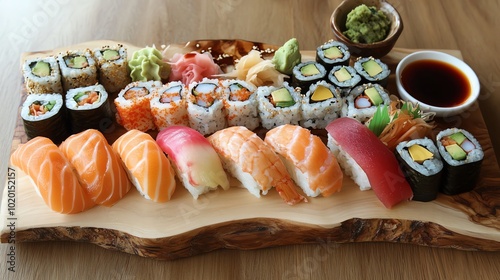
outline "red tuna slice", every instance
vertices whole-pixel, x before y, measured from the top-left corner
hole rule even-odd
[[[331,137],[334,139],[338,146],[354,159],[355,161],[366,174],[372,188],[379,200],[383,203],[386,208],[390,208],[402,201],[409,200],[414,196],[410,186],[406,180],[395,156],[366,126],[351,118],[340,118],[331,122],[326,128]]]

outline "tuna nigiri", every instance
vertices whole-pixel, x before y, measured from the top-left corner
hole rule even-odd
[[[131,130],[121,136],[113,143],[112,147],[119,155],[122,160],[127,171],[130,179],[139,192],[147,199],[157,202],[164,202],[169,201],[176,188],[175,174],[169,161],[155,141],[149,134],[136,130]]]
[[[308,196],[315,197],[321,193],[324,196],[328,196],[340,190],[342,186],[343,174],[337,161],[333,154],[317,135],[313,135],[308,129],[294,125],[286,124],[269,130],[264,139],[282,159],[295,182],[299,185]]]
[[[395,156],[366,126],[351,118],[340,118],[331,122],[326,128],[328,132],[328,147],[333,151],[342,167],[346,172],[362,190],[373,189],[376,195],[385,207],[390,208],[400,202],[412,198],[413,193],[400,168]]]
[[[156,140],[160,147],[174,164],[178,176],[182,181],[185,187],[196,200],[199,195],[215,189],[220,186],[225,190],[229,188],[229,181],[218,156],[214,149],[207,139],[197,131],[191,128],[184,126],[170,126],[158,133]]]
[[[50,209],[56,212],[66,214],[78,213],[87,210],[95,205],[84,189],[80,184],[72,166],[60,150],[50,139],[43,137],[35,137],[26,143],[19,146],[14,152],[11,157],[11,163],[15,166],[19,168],[31,178],[35,185],[38,192]]]
[[[256,196],[260,198],[260,193],[265,194],[274,186],[284,201],[288,204],[292,205],[305,200],[303,196],[297,192],[296,186],[279,157],[273,151],[259,136],[245,127],[241,126],[234,126],[219,131],[208,137],[208,139],[220,156],[227,170],[236,178],[242,182],[243,186]]]
[[[58,147],[74,167],[78,175],[79,181],[93,201],[97,204],[101,204],[107,206],[111,206],[126,195],[132,186],[123,167],[117,154],[108,143],[102,133],[94,129],[89,129],[69,137]]]

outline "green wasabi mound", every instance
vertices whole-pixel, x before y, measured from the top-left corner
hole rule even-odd
[[[299,44],[296,38],[291,38],[293,39],[288,40],[285,44],[276,51],[272,60],[272,61],[275,66],[276,70],[284,74],[291,75],[293,72],[294,65],[295,66],[301,62],[301,56],[299,48]]]
[[[355,43],[374,43],[385,39],[390,29],[391,22],[385,13],[375,7],[369,7],[364,4],[357,7],[350,12],[347,17],[346,26],[347,30],[342,33]]]
[[[143,82],[152,80],[156,81],[160,81],[163,79],[167,79],[169,74],[169,65],[162,60],[162,55],[160,51],[153,47],[146,47],[133,53],[132,58],[128,63],[128,66],[130,70],[130,75],[133,81],[143,81]]]

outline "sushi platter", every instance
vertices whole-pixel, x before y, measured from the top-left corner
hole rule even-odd
[[[157,259],[169,260],[186,257],[219,249],[238,249],[245,250],[294,244],[316,243],[393,242],[435,247],[469,250],[500,251],[500,171],[483,117],[477,103],[472,108],[462,115],[446,118],[436,118],[436,131],[455,126],[459,126],[475,135],[484,150],[484,159],[476,187],[471,191],[456,195],[439,194],[435,200],[429,202],[405,201],[390,209],[384,207],[372,191],[361,191],[350,177],[344,176],[341,191],[328,197],[308,198],[308,202],[291,206],[284,203],[276,191],[271,191],[266,195],[258,198],[249,194],[236,179],[230,178],[230,189],[211,191],[194,200],[178,179],[176,191],[168,202],[158,203],[147,200],[134,188],[112,207],[96,206],[82,213],[65,215],[52,211],[39,196],[30,177],[18,168],[10,167],[1,202],[1,243],[7,243],[15,236],[15,242],[64,241],[88,242],[104,248]],[[201,40],[166,46],[165,53],[196,51],[209,51],[223,70],[233,67],[234,62],[253,49],[261,50],[264,57],[273,53],[279,47],[271,45],[240,40]],[[141,47],[122,42],[108,41],[94,41],[50,51],[24,54],[20,62],[42,55],[56,54],[67,49],[97,48],[101,46],[121,44],[127,48],[129,56]],[[399,61],[416,50],[396,48],[381,59],[393,72]],[[15,151],[19,145],[28,141],[20,114],[18,116],[11,151]],[[103,134],[111,145],[127,130],[114,122]],[[301,50],[302,62],[315,60],[315,51]],[[386,89],[392,94],[396,94],[395,76],[390,74]],[[327,131],[313,128],[312,133],[317,135],[326,143]],[[460,50],[440,50],[456,57],[461,58]],[[262,138],[268,130],[259,126],[254,131]],[[15,221],[15,232],[8,226]],[[23,101],[27,93],[23,86]],[[158,132],[150,131],[155,138]],[[15,201],[15,209],[9,206]]]

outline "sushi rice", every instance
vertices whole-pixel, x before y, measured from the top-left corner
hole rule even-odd
[[[325,81],[320,81],[310,86],[303,99],[301,106],[301,112],[302,116],[300,121],[300,125],[307,128],[322,129],[329,123],[340,116],[343,100],[340,96],[339,90]],[[334,97],[320,102],[311,102],[311,95],[314,93],[318,86],[322,86],[328,88],[334,95]]]
[[[69,51],[58,54],[57,58],[59,66],[61,72],[63,89],[66,93],[70,89],[81,87],[84,87],[96,84],[98,82],[97,71],[97,66],[94,58],[89,49],[84,50]],[[72,56],[81,56],[85,57],[88,65],[82,68],[73,68],[67,65],[66,58]]]
[[[363,123],[367,122],[375,113],[378,107],[373,105],[367,108],[355,108],[355,101],[357,97],[363,94],[366,89],[373,87],[376,89],[383,101],[383,104],[386,105],[390,104],[390,97],[387,91],[383,87],[378,84],[374,84],[368,83],[353,88],[350,92],[344,99],[343,108],[342,106],[341,115],[343,117],[350,117],[355,119]]]
[[[209,79],[205,78],[199,82],[194,82],[190,84],[187,96],[188,105],[187,106],[190,127],[201,133],[203,135],[208,135],[227,127],[224,105],[221,99],[221,93],[222,89],[217,79]],[[193,92],[200,86],[203,87],[214,87],[212,92],[202,92],[198,98]],[[206,95],[213,100],[212,104],[202,104],[205,102],[198,103],[199,97],[203,97],[201,96]]]
[[[131,82],[131,76],[130,78],[128,67],[127,52],[126,48],[121,45],[114,47],[104,46],[101,48],[94,49],[93,54],[99,68],[98,74],[99,78],[99,83],[102,84],[108,93],[116,93],[118,92]],[[113,60],[109,60],[105,59],[104,54],[105,50],[113,50],[118,52],[119,58]]]
[[[286,88],[294,100],[295,104],[291,106],[282,108],[274,106],[268,99],[272,92],[281,88],[281,87],[269,86],[262,86],[257,89],[257,96],[259,104],[259,114],[262,126],[267,129],[270,129],[285,124],[293,124],[298,125],[301,119],[301,110],[302,96],[296,91],[286,82],[284,82],[282,88]]]
[[[235,80],[231,79],[222,81],[224,105],[226,112],[228,126],[244,126],[251,130],[253,130],[260,125],[260,121],[258,109],[258,104],[255,86],[242,80]],[[231,86],[234,86],[235,84],[239,84],[239,86],[245,88],[251,93],[247,100],[232,100],[231,95]]]
[[[61,80],[61,75],[59,67],[57,62],[54,57],[44,57],[46,58],[27,59],[23,65],[23,72],[24,80],[27,91],[28,94],[39,93],[58,93],[63,94],[63,90]],[[32,67],[39,61],[45,62],[49,65],[50,69],[50,75],[43,77],[38,76],[33,73]]]
[[[171,82],[161,87],[157,87],[153,89],[153,96],[150,102],[152,117],[157,130],[161,130],[171,125],[180,125],[189,126],[189,120],[187,110],[187,103],[186,98],[188,90],[182,82],[176,81],[178,82]],[[163,98],[165,93],[166,100]],[[168,100],[171,95],[172,99]]]

